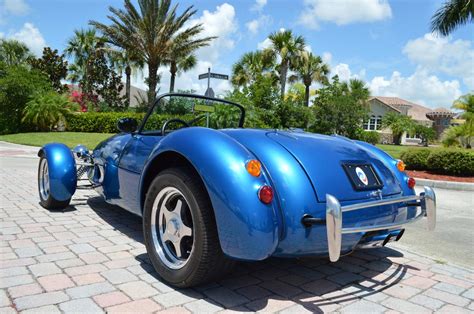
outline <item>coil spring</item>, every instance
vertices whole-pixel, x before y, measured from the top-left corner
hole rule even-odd
[[[77,170],[77,179],[79,179],[87,172],[90,167],[86,166],[79,166]]]

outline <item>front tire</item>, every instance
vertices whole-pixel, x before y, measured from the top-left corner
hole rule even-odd
[[[143,216],[144,236],[146,247],[151,261],[155,269],[164,280],[177,287],[189,287],[198,285],[214,279],[231,268],[233,262],[225,257],[220,247],[215,220],[212,207],[206,191],[199,180],[192,176],[186,169],[180,168],[166,169],[158,175],[151,184],[146,197]]]
[[[51,194],[50,187],[50,179],[48,161],[43,155],[40,159],[38,170],[38,188],[40,199],[40,205],[45,208],[51,210],[59,210],[64,209],[70,205],[71,198],[64,201],[60,201],[55,199]]]

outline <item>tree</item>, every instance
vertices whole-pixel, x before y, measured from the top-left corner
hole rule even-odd
[[[158,69],[165,61],[174,43],[180,43],[188,40],[192,40],[194,45],[203,45],[213,38],[209,37],[204,37],[197,39],[197,37],[203,30],[202,24],[194,24],[186,28],[185,25],[196,12],[191,5],[180,15],[176,14],[178,5],[171,7],[171,0],[138,0],[139,10],[134,6],[130,0],[124,0],[125,9],[119,9],[109,6],[111,26],[95,21],[90,21],[90,24],[96,27],[106,37],[108,42],[127,51],[134,51],[139,59],[147,64],[148,70],[148,103],[150,107],[155,99],[158,80]]]
[[[329,66],[323,63],[321,57],[313,55],[311,52],[303,51],[298,56],[295,61],[294,69],[297,74],[290,76],[290,82],[293,82],[297,80],[301,80],[305,87],[305,105],[309,107],[310,87],[313,82],[319,82],[317,83],[327,84],[328,80],[327,76],[329,72]]]
[[[104,40],[99,38],[94,28],[75,30],[74,32],[74,36],[68,40],[67,46],[65,50],[65,55],[73,58],[73,64],[70,65],[69,69],[71,73],[69,78],[74,82],[78,82],[88,75],[87,61],[94,52],[98,44]]]
[[[428,146],[429,142],[433,141],[436,137],[436,133],[434,129],[432,127],[428,127],[421,124],[416,123],[414,129],[414,133],[420,137],[424,146]]]
[[[10,39],[0,39],[0,62],[4,62],[7,66],[20,65],[26,65],[28,58],[33,56],[28,47],[23,43],[16,40]]]
[[[39,130],[50,131],[52,130],[54,126],[61,124],[65,125],[66,119],[72,112],[72,110],[77,109],[78,106],[69,100],[67,96],[58,94],[57,92],[51,91],[52,92],[43,93],[35,95],[26,105],[23,111],[23,116],[22,121],[36,126]]]
[[[188,71],[195,67],[197,63],[197,59],[195,55],[189,55],[180,57],[176,55],[165,62],[169,64],[171,77],[170,78],[170,90],[169,88],[170,93],[174,91],[176,74],[177,75],[179,73]]]
[[[46,46],[43,50],[43,54],[41,58],[29,57],[28,62],[32,68],[38,70],[42,72],[48,76],[53,87],[56,91],[60,93],[64,92],[67,88],[67,86],[61,83],[61,80],[65,79],[67,75],[68,71],[68,62],[64,60],[64,55],[58,55],[58,50],[53,50]]]
[[[361,94],[359,90],[355,89],[355,85],[359,86],[359,83],[352,83],[340,82],[338,76],[334,76],[331,82],[317,91],[317,95],[311,108],[313,112],[314,120],[309,129],[313,132],[325,134],[337,134],[353,138],[357,138],[360,133],[361,127],[361,121],[367,118],[367,106],[365,106],[366,96]]]
[[[8,66],[0,74],[0,134],[16,133],[25,129],[21,122],[24,108],[26,104],[34,94],[51,90],[51,85],[47,77],[42,73],[36,70],[27,69],[25,66]]]
[[[121,49],[117,49],[109,48],[110,61],[120,75],[124,72],[126,77],[125,92],[126,101],[125,103],[126,107],[129,107],[131,99],[131,78],[132,72],[137,70],[143,68],[144,65],[142,61],[131,51]]]
[[[383,127],[391,128],[394,143],[397,145],[401,145],[401,138],[404,132],[414,132],[416,127],[415,122],[409,116],[393,112],[390,112],[384,116],[382,123]]]
[[[467,94],[462,96],[454,102],[452,107],[462,111],[460,116],[465,122],[457,126],[453,126],[448,129],[444,135],[443,144],[447,146],[452,146],[460,143],[463,146],[467,148],[471,148],[471,143],[474,136],[474,94]]]
[[[257,51],[245,53],[233,66],[232,71],[231,83],[236,87],[244,87],[252,84],[264,76],[270,78],[273,82],[277,83],[277,78],[274,72],[276,59],[274,54],[269,51]]]
[[[280,57],[281,60],[279,66],[280,94],[281,98],[284,98],[288,70],[293,67],[299,54],[304,51],[305,45],[305,39],[301,36],[294,36],[291,30],[285,30],[272,33],[269,37],[271,44],[269,51]]]
[[[432,32],[438,32],[445,36],[449,35],[453,31],[461,25],[474,22],[474,1],[470,0],[447,0],[435,13],[432,18],[431,23],[431,28]]]

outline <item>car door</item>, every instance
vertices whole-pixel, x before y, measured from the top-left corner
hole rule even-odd
[[[120,199],[116,201],[118,205],[138,215],[141,215],[139,194],[140,177],[146,162],[153,149],[158,143],[163,136],[140,134],[134,134],[124,148],[118,167],[118,176],[120,184]]]

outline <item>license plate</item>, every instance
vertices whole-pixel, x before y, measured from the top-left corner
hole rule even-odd
[[[355,190],[370,190],[379,189],[383,187],[383,185],[381,181],[371,165],[370,164],[356,163],[346,163],[342,165]]]

